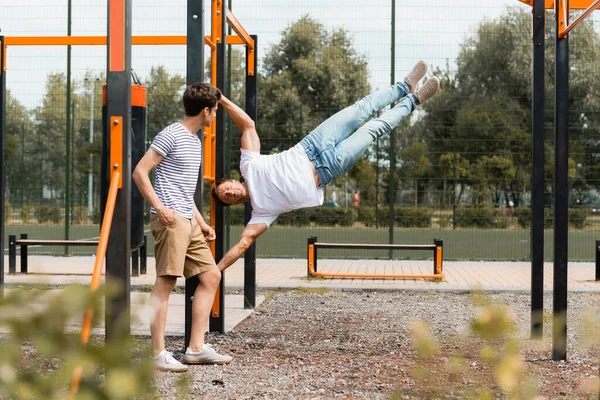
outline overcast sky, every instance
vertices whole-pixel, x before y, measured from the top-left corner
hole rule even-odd
[[[259,56],[263,56],[270,45],[279,41],[281,32],[305,13],[329,28],[342,28],[348,31],[358,52],[368,59],[371,86],[375,88],[388,84],[390,80],[391,15],[391,0],[234,0],[231,9],[250,34],[258,34]],[[396,0],[396,78],[400,79],[418,58],[424,58],[433,66],[443,66],[448,61],[452,67],[461,45],[483,20],[496,18],[505,12],[508,7],[531,9],[517,0]],[[8,52],[8,87],[16,97],[28,107],[40,105],[47,73],[66,72],[66,49],[59,47],[9,47]],[[38,35],[67,35],[67,0],[2,0],[0,7],[0,33],[7,36]],[[133,0],[133,35],[186,35],[186,0]],[[172,73],[185,74],[185,46],[134,46],[132,67],[144,78],[152,66],[163,65]],[[106,35],[106,0],[72,0],[72,35]],[[88,71],[103,71],[106,67],[106,47],[73,47],[73,77],[80,78]],[[210,14],[210,1],[205,0],[206,20]]]

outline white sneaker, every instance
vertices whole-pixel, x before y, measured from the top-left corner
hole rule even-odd
[[[155,368],[160,371],[171,372],[184,372],[188,371],[188,367],[177,360],[173,357],[172,353],[165,350],[162,350],[157,357],[153,358],[155,364]]]
[[[184,362],[187,364],[229,364],[232,360],[232,356],[218,354],[210,345],[204,344],[201,352],[192,352],[189,346],[186,350],[184,357]]]
[[[424,84],[419,86],[413,93],[417,100],[417,104],[421,104],[427,100],[434,95],[437,91],[439,87],[439,79],[435,76],[428,79]]]
[[[404,80],[408,85],[411,93],[415,90],[417,86],[419,81],[425,76],[427,69],[427,63],[423,60],[419,60],[412,69],[407,75]]]

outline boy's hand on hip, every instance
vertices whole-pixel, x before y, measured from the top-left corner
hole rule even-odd
[[[165,207],[157,211],[157,215],[161,224],[162,224],[166,226],[172,223],[175,219],[175,213],[173,209],[167,208]]]

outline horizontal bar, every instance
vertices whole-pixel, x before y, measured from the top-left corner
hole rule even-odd
[[[107,41],[106,36],[15,36],[11,37],[5,37],[6,46],[60,46],[97,45],[106,45]],[[187,36],[132,36],[132,45],[183,45],[187,44]],[[226,39],[228,44],[245,44],[242,38],[234,35],[229,35]],[[212,48],[214,45],[210,40],[210,36],[205,36],[205,44]]]
[[[371,279],[375,278],[390,279],[442,279],[446,276],[444,273],[438,274],[414,275],[401,274],[397,275],[379,274],[352,274],[330,273],[316,272],[311,270],[311,275],[319,277],[331,277],[360,278],[366,278]]]
[[[592,4],[592,0],[570,0],[569,5],[569,9],[586,9]],[[545,9],[555,9],[555,0],[545,0]],[[519,0],[519,1],[533,7],[533,0]]]
[[[420,245],[398,244],[361,244],[339,243],[318,243],[314,243],[315,248],[335,248],[358,249],[392,249],[415,250],[435,250],[437,246],[433,245]]]
[[[15,241],[15,245],[58,245],[81,246],[89,246],[98,245],[98,240],[93,241],[89,240],[45,240],[23,239],[19,239]]]
[[[597,0],[592,4],[581,14],[571,23],[567,26],[561,31],[559,33],[559,38],[565,38],[570,31],[576,26],[584,20],[596,9],[600,6],[600,0]],[[569,7],[572,8],[574,7]]]

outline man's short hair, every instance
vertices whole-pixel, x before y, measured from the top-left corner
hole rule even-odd
[[[216,106],[222,95],[219,89],[207,83],[200,82],[196,82],[187,87],[183,95],[183,104],[186,116],[197,116],[203,109],[207,108],[211,109]]]

